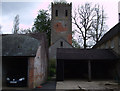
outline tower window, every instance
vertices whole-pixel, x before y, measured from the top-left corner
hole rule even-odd
[[[67,18],[68,14],[68,11],[66,9],[65,11],[65,15]]]
[[[60,47],[63,47],[63,41],[60,42]]]
[[[58,27],[58,24],[55,26]]]
[[[67,26],[65,23],[65,28]]]
[[[55,13],[56,17],[58,16],[58,11],[57,9]]]

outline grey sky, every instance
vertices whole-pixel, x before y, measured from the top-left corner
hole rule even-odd
[[[19,11],[24,10],[22,9],[28,8],[34,4],[29,2],[24,3],[26,2],[3,2],[2,5],[2,12],[3,16],[8,14],[11,13],[19,13]]]
[[[11,18],[12,21],[17,14],[20,16],[20,21],[26,23],[26,24],[30,24],[31,20],[33,20],[33,17],[29,17],[31,14],[32,16],[31,8],[35,8],[36,5],[38,5],[38,3],[26,2],[6,2],[2,3],[2,14],[3,18],[4,16],[8,17],[7,16]]]
[[[43,9],[45,9],[46,10],[53,0],[49,0],[49,3],[48,0],[34,0],[31,2],[27,0],[25,1],[27,2],[24,2],[20,0],[19,1],[17,0],[12,0],[12,2],[11,2],[8,0],[3,0],[2,5],[2,18],[0,15],[0,19],[2,19],[2,23],[0,20],[0,24],[2,25],[2,32],[5,33],[11,33],[12,31],[14,17],[18,14],[20,18],[20,26],[19,24],[20,29],[22,29],[31,28],[34,22],[35,17],[36,18],[38,10]],[[103,5],[105,12],[106,13],[108,18],[106,22],[106,25],[107,23],[109,29],[113,27],[116,23],[117,25],[118,19],[118,1],[120,0],[114,0],[116,1],[110,0],[94,0],[91,2],[100,3],[98,4]],[[89,0],[84,0],[86,1],[80,0],[67,0],[67,2],[72,2],[72,8],[77,7],[77,5],[83,4],[84,3],[88,1],[89,3]],[[4,2],[5,1],[7,2]]]
[[[10,33],[11,31],[12,26],[13,27],[12,25],[13,23],[14,18],[18,13],[19,17],[20,27],[26,28],[28,26],[32,26],[34,20],[36,16],[37,11],[39,10],[38,8],[41,3],[42,2],[3,2],[2,5],[2,25],[3,23],[2,28],[2,32],[5,33]],[[8,28],[5,28],[5,23],[6,25]],[[6,22],[7,20],[8,22],[8,23]],[[8,30],[9,29],[11,30]]]

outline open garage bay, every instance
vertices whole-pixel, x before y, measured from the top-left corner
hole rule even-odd
[[[3,60],[2,65],[3,63],[3,74],[2,72],[3,78],[3,87],[9,86],[10,87],[26,87],[27,86],[28,78],[27,79],[28,75],[27,77],[28,73],[28,59],[25,57],[4,57]]]

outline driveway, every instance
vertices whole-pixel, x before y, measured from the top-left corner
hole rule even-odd
[[[40,88],[29,89],[27,88],[5,88],[1,91],[56,91],[56,81],[49,81],[44,84],[40,86],[43,86]]]

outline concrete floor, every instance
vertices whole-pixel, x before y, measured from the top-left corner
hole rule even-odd
[[[120,91],[120,85],[119,85],[113,81],[94,81],[90,82],[83,80],[85,81],[81,80],[77,80],[73,79],[75,80],[66,80],[61,82],[51,81],[48,82],[41,86],[43,87],[41,88],[30,89],[26,88],[9,88],[8,90],[8,88],[1,91]]]
[[[89,90],[90,91],[97,91],[95,90],[100,91],[104,91],[108,90],[112,91],[110,90],[115,91],[120,91],[120,85],[119,85],[113,81],[92,81],[92,82],[77,80],[64,80],[66,81],[58,82],[57,81],[56,88],[57,89],[72,90],[81,90],[79,89],[87,91]]]
[[[41,88],[37,88],[31,89],[23,87],[4,87],[2,91],[56,91],[56,81],[49,81],[47,82],[40,86],[43,86]]]
[[[2,87],[2,91],[22,91],[31,90],[31,89],[23,87],[4,87],[3,89]]]

